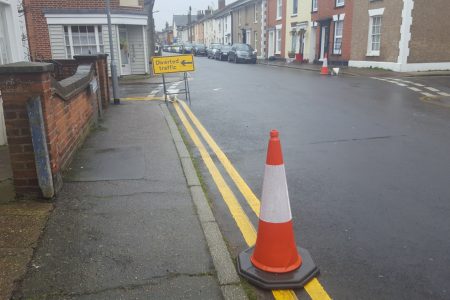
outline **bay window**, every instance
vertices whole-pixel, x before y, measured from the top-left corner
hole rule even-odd
[[[66,49],[66,55],[68,59],[73,58],[74,55],[84,55],[95,54],[104,52],[103,38],[102,31],[102,26],[92,25],[76,25],[74,26],[64,26],[65,41]]]

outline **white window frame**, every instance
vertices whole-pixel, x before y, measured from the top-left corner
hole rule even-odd
[[[293,4],[292,9],[292,16],[297,16],[298,14],[298,0],[293,0],[292,3]],[[296,8],[296,10],[293,9]]]
[[[258,15],[257,5],[255,2],[254,7],[254,23],[257,23],[258,22],[257,13]]]
[[[241,26],[241,11],[239,8],[238,13],[238,25]]]
[[[64,35],[65,36],[65,32],[64,27],[68,27],[68,35],[69,43],[67,46],[67,42],[65,37],[64,36],[66,55],[67,60],[68,59],[72,59],[74,55],[78,55],[80,54],[75,54],[74,48],[80,46],[78,47],[83,47],[83,45],[74,45],[73,40],[72,26],[73,27],[78,27],[82,26],[89,27],[94,27],[94,31],[95,43],[97,53],[101,53],[101,48],[103,45],[103,52],[105,49],[104,40],[102,35],[102,44],[100,44],[100,40],[99,35],[104,33],[103,32],[103,28],[104,26],[96,24],[94,25],[63,25],[63,27]],[[102,27],[102,32],[99,32],[98,29],[99,26]],[[70,50],[70,54],[67,50],[68,47]]]
[[[320,0],[312,0],[312,12],[317,12],[318,10],[318,1]]]
[[[5,11],[1,5],[0,8],[0,28],[2,29],[1,36],[3,42],[0,46],[0,65],[10,63],[12,60],[12,53],[10,53],[10,42],[9,38],[8,31],[6,16]]]
[[[275,54],[281,54],[282,42],[282,26],[277,26],[275,32]]]
[[[335,0],[335,6],[337,7],[341,7],[345,5],[345,0]]]
[[[140,7],[138,8],[142,7],[139,5],[139,1],[137,0],[120,0],[119,2],[119,6],[124,7]]]
[[[338,20],[334,22],[334,28],[333,47],[333,54],[337,55],[341,55],[342,53],[343,32],[344,30],[344,21],[342,20]],[[341,33],[339,36],[337,31],[338,27],[337,24],[341,24],[342,28]],[[340,46],[337,50],[336,46],[337,42],[336,42],[339,37],[340,39]]]
[[[276,16],[277,20],[281,20],[282,18],[282,0],[277,0],[277,7]]]
[[[256,31],[254,31],[254,47],[256,51],[258,47],[258,45],[257,47],[258,39],[258,32]]]
[[[384,13],[384,8],[381,8],[377,9],[373,9],[368,11],[369,15],[369,22],[368,35],[367,52],[366,56],[380,56],[381,43],[381,39],[382,17]],[[373,34],[373,22],[375,17],[377,17],[381,18],[380,23],[380,35],[379,33],[380,39],[380,45],[379,50],[372,50],[373,48],[373,42],[372,38]]]

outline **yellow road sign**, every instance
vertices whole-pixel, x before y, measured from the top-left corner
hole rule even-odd
[[[187,72],[195,70],[194,64],[193,55],[179,55],[175,56],[153,57],[152,62],[153,70],[154,74],[177,73],[180,72]]]

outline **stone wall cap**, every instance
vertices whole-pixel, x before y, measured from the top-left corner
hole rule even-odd
[[[88,59],[92,60],[100,58],[104,58],[108,56],[108,54],[98,53],[99,54],[83,55],[76,55],[72,57],[76,60],[78,60]]]
[[[28,62],[22,61],[24,62],[19,62],[3,65],[0,66],[0,74],[6,74],[29,73],[38,73],[51,72],[55,69],[54,68],[53,64],[49,63],[33,62]]]

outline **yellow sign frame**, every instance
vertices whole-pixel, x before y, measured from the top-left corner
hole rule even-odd
[[[152,66],[154,74],[162,74],[173,73],[188,72],[195,71],[194,59],[192,53],[187,55],[163,56],[152,57]]]

